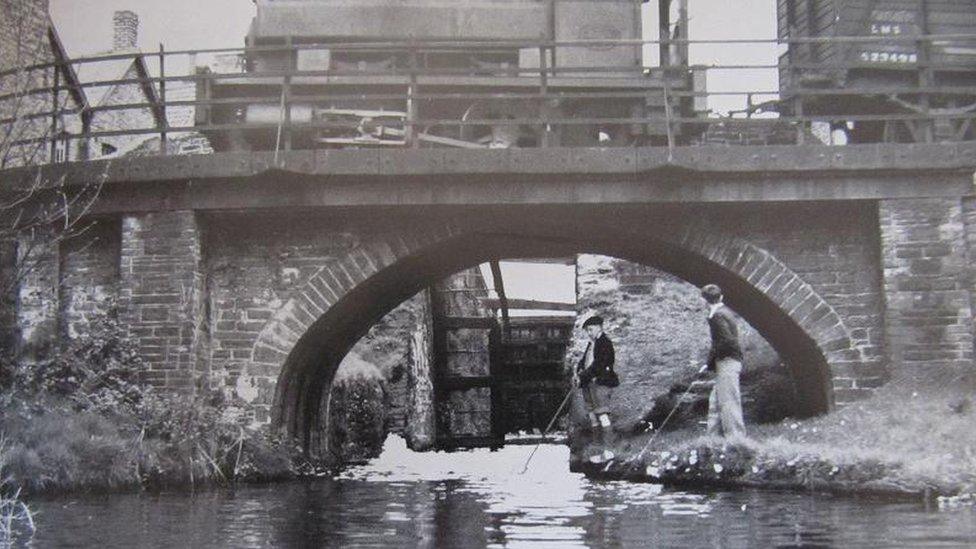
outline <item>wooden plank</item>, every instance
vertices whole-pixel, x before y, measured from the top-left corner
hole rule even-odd
[[[502,320],[502,333],[505,340],[510,338],[509,304],[507,298],[504,286],[504,282],[499,262],[497,259],[490,262],[491,273],[493,278],[493,285],[499,298],[494,301],[498,304],[489,306],[496,308],[500,308]],[[487,304],[486,298],[482,298],[482,302]]]
[[[497,381],[492,375],[486,376],[475,376],[465,377],[445,376],[438,378],[438,389],[446,393],[477,388],[489,388],[495,385]]]
[[[568,257],[546,258],[528,258],[516,257],[504,259],[507,261],[519,263],[538,264],[542,264],[563,265],[570,266],[575,265],[576,261],[575,255]]]
[[[508,309],[521,309],[576,312],[576,304],[572,303],[554,302],[538,300],[524,299],[506,299],[507,303]],[[485,297],[480,299],[487,307],[498,308],[503,307],[504,303],[501,299]],[[507,315],[503,311],[503,318]]]
[[[498,325],[495,319],[486,317],[444,317],[441,321],[443,327],[447,329],[458,328],[482,328],[489,329]]]

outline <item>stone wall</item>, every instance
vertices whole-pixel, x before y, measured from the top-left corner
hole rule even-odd
[[[406,382],[408,389],[406,393],[407,397],[404,434],[408,447],[416,451],[423,451],[433,448],[436,443],[436,420],[434,406],[435,398],[433,380],[433,315],[430,302],[429,292],[425,291],[420,297],[420,307],[422,323],[417,324],[411,332],[408,341],[407,377]]]
[[[212,216],[207,219],[206,239],[208,252],[206,259],[207,284],[214,328],[211,333],[210,380],[230,398],[247,404],[272,401],[278,369],[250,366],[256,337],[273,314],[283,306],[294,290],[324,266],[334,262],[369,238],[369,231],[357,231],[345,221],[324,219],[287,220],[276,217],[261,217],[249,220],[235,216]],[[350,352],[359,359],[377,367],[387,381],[388,429],[422,445],[425,434],[409,432],[410,416],[418,426],[432,397],[416,386],[429,372],[429,333],[424,333],[430,316],[428,293],[422,292],[396,307],[369,328]],[[257,422],[266,422],[268,417],[262,406],[251,409]]]
[[[59,118],[57,131],[53,130],[50,116],[26,119],[26,115],[51,111],[53,95],[47,91],[26,94],[28,90],[43,89],[54,85],[55,79],[54,68],[40,68],[0,77],[0,88],[5,94],[19,91],[25,94],[9,100],[0,100],[0,118],[18,120],[2,128],[0,143],[33,139],[45,139],[63,130],[76,131],[80,124],[80,116],[66,115]],[[0,71],[48,62],[54,60],[54,52],[48,34],[51,24],[48,14],[48,0],[0,0]],[[1,147],[0,166],[19,166],[45,163],[51,160],[50,142],[37,142]],[[73,107],[73,101],[67,90],[58,93],[57,102],[60,107]],[[72,152],[60,143],[57,147],[56,159],[65,160],[72,156]],[[65,80],[61,74],[59,82],[64,86]]]
[[[14,348],[23,360],[32,361],[43,358],[53,349],[58,337],[58,320],[59,300],[58,283],[60,275],[59,270],[59,246],[40,230],[31,234],[19,234],[16,244],[16,264],[13,269],[20,281],[15,291],[17,343]]]
[[[46,48],[49,0],[0,0],[0,12],[5,15],[0,19],[0,71],[24,65],[31,61],[49,58],[50,51]]]
[[[349,353],[377,367],[386,381],[387,427],[389,432],[403,434],[407,425],[408,405],[410,394],[410,373],[412,354],[411,342],[415,332],[428,323],[429,308],[426,290],[398,306],[370,328],[369,332],[358,341]],[[348,367],[346,358],[339,366],[339,372]]]
[[[973,360],[972,268],[967,243],[972,241],[972,229],[965,224],[973,219],[970,203],[965,206],[957,199],[908,199],[881,201],[879,206],[886,303],[886,329],[893,376],[898,382],[938,385],[956,382],[960,376],[973,373]]]
[[[575,343],[568,356],[568,367],[575,367],[585,348],[586,341],[582,334],[582,323],[590,316],[597,314],[605,318],[605,331],[614,343],[616,354],[616,368],[622,384],[614,391],[612,413],[619,424],[632,424],[653,407],[654,398],[668,392],[672,385],[689,382],[707,357],[710,343],[709,329],[706,321],[707,311],[698,288],[680,279],[647,266],[605,256],[579,255],[577,261],[578,308]],[[745,356],[744,365],[747,376],[753,370],[778,369],[789,375],[778,355],[756,330],[740,318],[738,323]],[[578,401],[574,406],[576,417],[584,417]]]
[[[48,0],[0,0],[0,58],[0,71],[51,60],[53,56],[47,39],[48,19]],[[0,77],[0,89],[7,93],[45,87],[53,84],[53,72],[49,70],[34,70]],[[0,159],[0,167],[25,165],[47,162],[50,150],[43,143],[39,145],[27,145],[3,147],[3,155]],[[50,110],[50,95],[26,95],[22,101],[12,100],[0,100],[0,118],[9,119],[21,117],[26,114]],[[48,133],[49,119],[21,120],[4,127],[2,135],[11,137],[0,137],[0,145],[9,140],[40,138]]]
[[[420,285],[441,268],[481,258],[484,244],[465,236],[484,219],[444,220],[297,210],[286,217],[275,213],[206,214],[178,211],[126,215],[96,228],[92,245],[66,244],[60,249],[39,249],[40,266],[16,291],[19,348],[41,350],[62,334],[80,333],[91,314],[107,304],[115,287],[122,318],[148,365],[145,380],[167,390],[186,390],[210,384],[239,402],[257,422],[268,422],[279,376],[302,338],[316,358],[338,344],[331,334],[367,335],[356,351],[365,356],[390,358],[380,369],[391,383],[391,430],[428,415],[430,387],[413,392],[429,374],[430,335],[419,321],[425,300],[407,302],[368,332],[377,303],[394,308],[403,284]],[[791,332],[811,341],[826,356],[837,404],[865,396],[888,378],[887,354],[898,368],[959,369],[971,363],[973,281],[966,242],[973,241],[974,204],[940,200],[746,206],[626,210],[591,221],[580,216],[581,225],[599,222],[604,231],[625,230],[613,239],[636,258],[648,248],[641,236],[673,245],[648,255],[646,262],[662,261],[699,285],[714,275],[737,287],[735,308],[771,341],[788,345]],[[640,330],[649,320],[622,325],[641,316],[641,299],[656,298],[671,318],[700,319],[700,311],[672,298],[671,278],[620,264],[606,266],[615,278],[613,291],[635,298],[619,301],[627,314],[611,315],[610,334],[627,329],[626,347],[650,347],[654,363],[621,356],[644,377],[630,379],[650,393],[669,384],[659,365],[692,366],[694,342],[704,340],[704,331],[675,334],[671,350]],[[340,301],[346,323],[312,326]],[[522,243],[491,240],[492,253],[520,253]],[[592,293],[591,310],[599,310],[600,289],[582,278],[581,294]],[[591,234],[571,233],[584,248]],[[596,263],[589,276],[594,279],[605,268]],[[535,229],[528,219],[525,235]]]
[[[306,219],[289,221],[279,217],[263,217],[247,219],[236,216],[215,216],[208,219],[207,250],[206,267],[214,327],[210,360],[213,383],[230,397],[246,403],[272,401],[278,370],[253,364],[254,345],[259,333],[276,311],[284,305],[293,289],[307,280],[325,264],[357,246],[362,236],[345,230],[341,224]],[[268,422],[267,408],[254,407],[255,419],[260,422]]]
[[[114,312],[118,293],[121,241],[121,229],[118,219],[103,219],[75,238],[62,242],[60,253],[59,317],[61,334],[72,339],[86,332],[91,322]]]

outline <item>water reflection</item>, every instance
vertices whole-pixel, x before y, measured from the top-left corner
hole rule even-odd
[[[354,468],[334,479],[201,492],[77,497],[34,502],[40,512],[36,547],[658,547],[816,547],[965,546],[976,544],[976,509],[931,512],[918,505],[882,503],[810,495],[747,491],[706,494],[663,490],[658,485],[592,481],[567,471],[568,448],[555,446],[540,448],[528,473],[519,475],[529,447],[509,447],[499,451],[417,454],[408,451],[399,439],[391,439],[382,457],[367,466]]]

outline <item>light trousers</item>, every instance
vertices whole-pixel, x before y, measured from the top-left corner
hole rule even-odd
[[[717,378],[709,397],[709,404],[707,424],[707,435],[728,437],[739,436],[745,436],[745,429],[741,402],[740,377],[742,366],[741,361],[729,358],[716,361]]]

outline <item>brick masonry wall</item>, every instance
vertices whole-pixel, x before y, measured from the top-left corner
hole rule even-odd
[[[233,216],[213,216],[208,219],[206,268],[213,323],[210,361],[213,384],[223,390],[228,397],[250,405],[255,421],[264,422],[269,419],[267,406],[272,400],[281,365],[262,365],[253,361],[255,343],[271,317],[283,307],[290,297],[316,273],[368,243],[381,224],[322,218],[295,220],[271,216],[244,218]],[[378,367],[386,379],[390,407],[388,416],[390,431],[401,433],[409,430],[409,424],[425,414],[432,395],[413,394],[418,379],[429,374],[429,363],[421,355],[429,352],[430,334],[423,330],[430,312],[425,291],[391,310],[355,344],[349,353]],[[417,434],[418,444],[423,446],[426,434]]]
[[[0,71],[23,65],[25,60],[32,60],[44,56],[46,52],[43,46],[46,36],[48,17],[48,0],[0,0],[0,13],[4,13],[0,20]]]
[[[953,382],[973,369],[973,332],[971,264],[968,259],[967,241],[973,239],[968,233],[963,217],[973,218],[970,211],[965,212],[959,199],[907,199],[880,201],[879,207],[886,307],[886,329],[893,377],[897,380],[916,384],[938,385]]]
[[[284,217],[273,214],[195,214],[187,211],[124,216],[118,224],[119,304],[123,315],[149,364],[145,379],[161,387],[176,389],[209,383],[247,405],[256,421],[268,421],[279,373],[298,339],[340,297],[369,276],[422,249],[432,249],[466,230],[463,222],[478,227],[481,221],[398,220],[386,217],[312,213]],[[706,257],[748,281],[793,318],[827,354],[838,403],[864,396],[886,379],[881,254],[885,251],[884,287],[897,311],[907,311],[905,280],[925,281],[933,275],[910,271],[933,267],[932,261],[908,264],[905,272],[890,269],[889,256],[901,261],[915,243],[898,239],[905,229],[934,240],[921,248],[932,254],[948,246],[949,258],[934,261],[939,267],[956,269],[949,278],[964,271],[956,252],[963,246],[962,205],[956,204],[944,222],[935,217],[913,219],[918,204],[889,203],[880,209],[873,203],[835,203],[671,209],[615,216],[614,223],[633,233],[634,250],[641,250],[638,230],[662,231],[647,236],[666,240]],[[58,261],[58,255],[21,288],[18,320],[30,322],[28,335],[64,312],[66,326],[84,321],[84,311],[75,308],[74,292],[86,285],[108,287],[107,274],[113,245],[108,238],[76,259]],[[372,337],[386,345],[362,353],[391,356],[389,371],[403,365],[414,379],[423,368],[407,358],[424,346],[407,327],[415,326],[418,313],[400,310],[400,327],[374,327]],[[654,291],[640,271],[623,271],[619,280],[629,292]],[[961,346],[970,330],[971,314],[948,330]],[[55,291],[49,299],[30,299],[31,292],[44,288]],[[933,293],[917,290],[928,297],[942,299],[950,291],[936,285]],[[70,282],[58,298],[57,280]],[[888,326],[910,324],[905,315]]]
[[[17,250],[19,264],[16,268],[20,281],[16,291],[17,305],[17,340],[16,349],[23,359],[29,361],[44,358],[57,341],[58,327],[59,293],[58,289],[59,275],[59,252],[57,244],[37,232],[33,235],[22,234],[18,237]]]
[[[121,232],[119,219],[103,219],[80,236],[61,243],[60,256],[59,312],[60,334],[73,339],[87,330],[91,322],[112,312],[118,292],[121,243]]]
[[[149,369],[143,374],[146,381],[164,389],[190,391],[205,380],[197,365],[201,342],[200,333],[208,317],[204,300],[204,280],[200,227],[196,213],[188,211],[175,211],[126,216],[121,221],[120,279],[119,300],[122,321],[129,326],[130,336],[136,340]],[[208,365],[200,365],[204,371]]]
[[[763,206],[736,216],[722,217],[714,223],[731,234],[748,240],[772,253],[813,288],[838,314],[848,329],[853,349],[850,364],[836,360],[832,365],[834,397],[839,404],[862,398],[885,381],[887,375],[885,369],[884,299],[881,283],[881,263],[877,212],[873,203],[825,204]]]
[[[308,221],[261,217],[249,220],[231,216],[214,216],[208,220],[207,265],[213,321],[211,361],[212,378],[216,387],[222,388],[228,396],[247,402],[270,403],[279,369],[253,364],[253,348],[259,334],[273,315],[285,304],[293,290],[309,278],[325,264],[358,247],[361,237],[337,223]],[[257,406],[255,420],[263,422],[269,419],[265,408]]]

